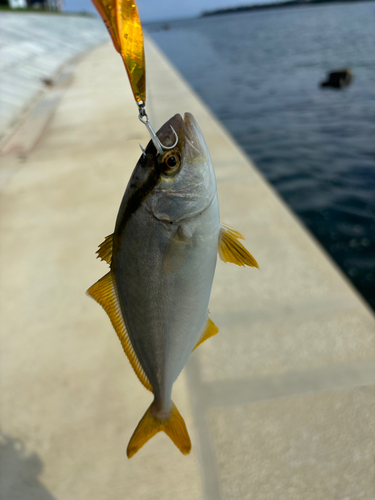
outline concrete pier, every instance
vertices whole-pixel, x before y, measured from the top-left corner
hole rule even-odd
[[[108,37],[104,25],[91,16],[68,15],[53,15],[46,13],[19,13],[0,11],[0,145],[14,129],[28,110],[47,94],[49,89],[58,83],[62,69],[65,68],[65,76],[68,72],[67,64],[97,45],[104,42]]]
[[[245,500],[284,500],[351,499],[372,500],[375,496],[375,316],[332,262],[276,194],[247,157],[151,41],[147,39],[148,112],[155,129],[176,113],[193,112],[206,138],[217,175],[222,220],[244,234],[247,247],[259,262],[260,271],[218,262],[210,306],[211,317],[219,328],[219,334],[198,347],[174,387],[173,398],[185,420],[194,446],[190,455],[185,458],[162,432],[156,436],[130,461],[126,456],[126,446],[135,427],[152,399],[136,378],[105,313],[84,291],[108,271],[106,264],[95,259],[96,248],[112,230],[127,180],[139,157],[139,142],[145,146],[149,136],[140,121],[121,60],[109,42],[93,51],[75,65],[71,85],[66,88],[50,122],[33,148],[22,155],[8,153],[0,158],[0,278],[0,498],[7,500],[145,500]]]

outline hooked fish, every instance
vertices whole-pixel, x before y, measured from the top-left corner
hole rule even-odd
[[[218,333],[218,329],[208,316],[208,306],[218,253],[223,261],[258,268],[257,262],[238,240],[243,238],[240,233],[220,223],[218,199],[215,175],[208,149],[201,131],[193,115],[187,112],[183,118],[177,114],[164,124],[157,133],[158,145],[154,140],[150,141],[139,160],[128,183],[118,214],[114,232],[99,246],[98,257],[110,264],[110,271],[87,291],[106,311],[134,370],[142,384],[153,393],[154,399],[133,433],[127,449],[129,459],[152,437],[160,431],[164,431],[184,455],[191,450],[190,438],[184,421],[171,398],[173,384],[186,363],[191,352],[202,342]]]

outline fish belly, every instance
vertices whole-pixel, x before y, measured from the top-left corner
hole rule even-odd
[[[171,223],[158,220],[142,207],[130,218],[119,242],[113,265],[122,313],[132,344],[143,369],[151,383],[156,400],[170,404],[172,386],[205,328],[208,317],[208,306],[215,269],[220,225],[217,196],[211,205],[198,216],[178,223]]]

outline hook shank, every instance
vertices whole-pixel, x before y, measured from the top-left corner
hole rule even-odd
[[[145,104],[142,100],[138,102],[139,114],[138,119],[145,125],[158,152],[161,156],[164,152],[164,150],[169,150],[174,148],[178,143],[178,136],[172,125],[171,128],[175,136],[175,143],[171,146],[166,146],[162,144],[156,134],[151,125],[147,114],[145,110]]]

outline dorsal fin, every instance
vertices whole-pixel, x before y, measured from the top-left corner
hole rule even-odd
[[[230,262],[242,266],[248,265],[247,266],[259,268],[256,260],[238,240],[244,238],[241,233],[240,233],[226,225],[221,224],[218,250],[220,258],[225,262]]]
[[[111,264],[112,259],[113,241],[113,234],[110,235],[105,237],[105,239],[99,246],[99,248],[96,253],[97,253],[97,258],[101,258],[99,259],[106,261],[110,266]]]
[[[114,274],[111,271],[88,289],[87,293],[102,306],[108,315],[115,330],[119,338],[130,363],[142,384],[149,390],[152,392],[152,387],[138,359],[134,350],[123,319],[120,307]]]
[[[219,331],[218,327],[214,324],[210,318],[208,318],[208,320],[206,324],[206,327],[201,337],[194,348],[193,351],[202,343],[206,340],[215,335],[219,332]]]

